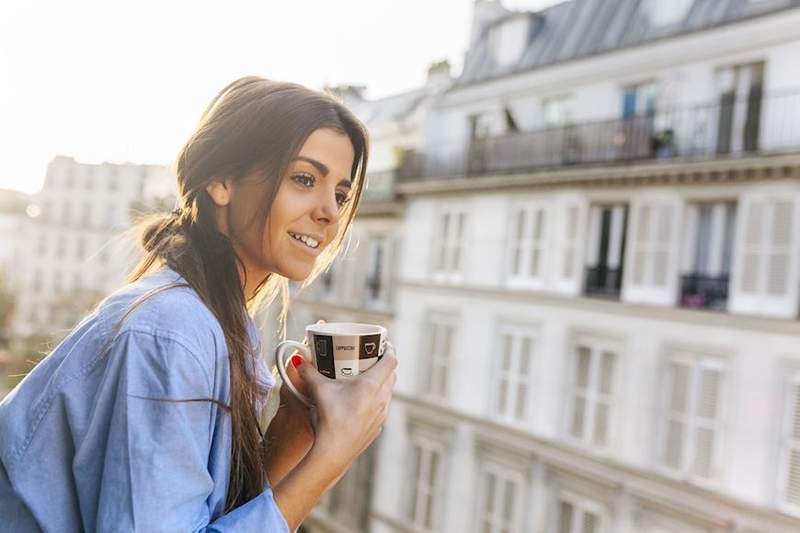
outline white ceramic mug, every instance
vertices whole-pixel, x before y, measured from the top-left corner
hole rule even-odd
[[[322,374],[331,379],[351,379],[372,366],[381,359],[384,353],[387,331],[384,326],[369,324],[336,322],[311,324],[306,327],[306,337],[308,344],[287,340],[278,344],[275,350],[276,365],[283,382],[296,397],[307,406],[313,406],[311,399],[299,392],[289,378],[286,369],[291,360],[285,355],[295,350],[302,354],[305,363],[310,363]]]

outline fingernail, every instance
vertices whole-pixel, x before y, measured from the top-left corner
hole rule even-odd
[[[303,358],[302,357],[298,355],[294,355],[291,359],[291,363],[292,363],[294,367],[298,367],[302,364],[303,360]]]

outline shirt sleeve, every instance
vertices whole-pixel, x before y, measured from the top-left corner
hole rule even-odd
[[[96,529],[100,531],[198,532],[257,531],[268,533],[288,533],[289,529],[268,484],[259,496],[211,522],[208,501],[215,485],[207,467],[212,440],[214,403],[206,401],[184,402],[165,402],[140,398],[145,397],[177,400],[213,398],[211,372],[193,352],[178,340],[148,332],[126,330],[116,338],[107,357],[121,357],[121,367],[109,429],[105,457],[99,462],[103,470],[99,490]]]

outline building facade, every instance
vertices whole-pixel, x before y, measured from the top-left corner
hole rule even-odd
[[[16,307],[13,328],[16,335],[22,337],[36,333],[51,335],[68,331],[82,314],[98,300],[121,285],[137,256],[134,243],[121,237],[137,217],[151,209],[160,199],[174,197],[175,179],[166,166],[123,164],[85,164],[68,157],[58,156],[49,164],[43,188],[33,198],[20,265],[25,265],[18,278]]]
[[[800,68],[800,2],[788,0],[568,1],[537,13],[511,12],[495,1],[478,0],[463,71],[451,86],[434,100],[421,125],[422,141],[406,152],[394,176],[402,204],[389,327],[401,360],[391,416],[374,451],[368,517],[362,529],[327,529],[381,533],[772,532],[800,530]],[[342,314],[309,313],[306,319],[374,319],[357,308]],[[348,292],[346,281],[329,290]]]

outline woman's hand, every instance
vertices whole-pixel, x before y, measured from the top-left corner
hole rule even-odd
[[[387,341],[384,357],[368,370],[351,380],[332,380],[322,375],[307,361],[298,367],[299,373],[315,406],[312,410],[312,419],[315,436],[314,444],[297,466],[274,487],[274,498],[285,519],[290,530],[294,530],[306,517],[322,495],[338,482],[352,463],[375,439],[380,433],[387,416],[396,377],[397,359],[392,345]]]
[[[395,370],[398,364],[393,345],[387,341],[383,357],[372,367],[351,380],[332,380],[322,375],[308,362],[302,363],[297,369],[314,404],[312,420],[316,440],[311,450],[324,453],[328,458],[331,468],[338,469],[342,475],[354,460],[377,438],[387,417],[396,378]]]

